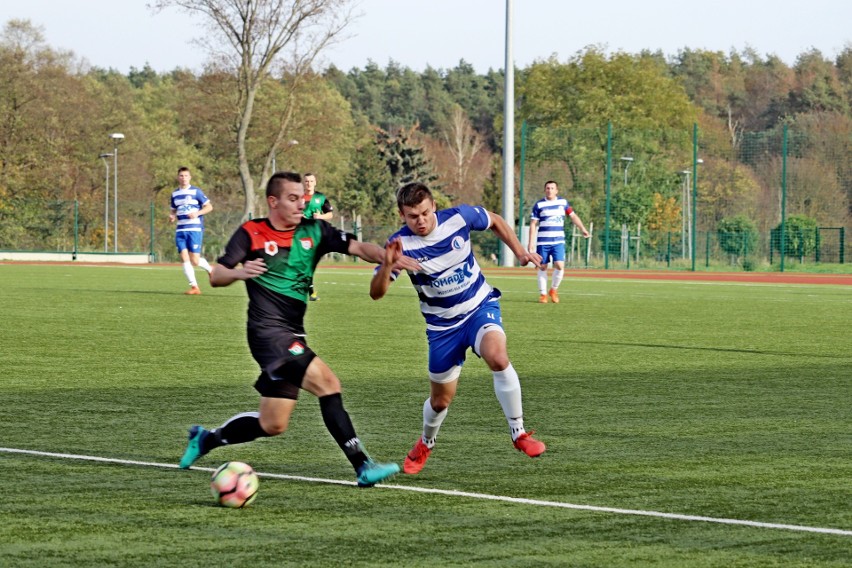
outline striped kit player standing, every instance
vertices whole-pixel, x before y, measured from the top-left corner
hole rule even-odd
[[[542,257],[542,264],[537,273],[540,303],[547,303],[549,298],[554,303],[559,303],[558,289],[564,275],[565,243],[564,221],[566,216],[579,228],[585,238],[589,238],[589,233],[579,217],[565,198],[558,197],[558,184],[554,181],[546,181],[545,186],[545,198],[536,202],[531,213],[529,233],[529,250],[537,252]],[[547,290],[547,266],[552,260],[553,270],[550,291]]]

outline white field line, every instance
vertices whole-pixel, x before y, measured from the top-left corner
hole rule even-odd
[[[551,507],[605,513],[662,518],[675,520],[746,526],[750,527],[847,536],[852,536],[852,530],[773,523],[662,512],[576,504],[460,491],[388,484],[379,484],[373,489],[399,490],[466,498],[488,500],[543,507]],[[59,453],[0,447],[0,452],[47,457],[90,461],[105,463],[174,469],[179,469],[179,465],[162,463],[118,459],[84,455]],[[349,481],[310,477],[257,472],[259,476],[266,478],[340,485],[356,485],[355,481]],[[212,472],[215,468],[205,468],[193,467],[192,470]]]

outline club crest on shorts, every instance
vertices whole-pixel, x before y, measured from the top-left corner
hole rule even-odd
[[[304,237],[306,238],[300,238],[299,241],[301,245],[304,250],[309,250],[313,248],[313,239],[308,237]]]
[[[274,241],[268,241],[264,243],[264,250],[267,255],[271,256],[275,256],[278,251],[278,244]]]
[[[293,355],[296,356],[302,355],[305,350],[305,346],[298,341],[294,341],[287,350]]]

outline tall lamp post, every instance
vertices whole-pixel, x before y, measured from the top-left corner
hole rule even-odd
[[[108,242],[109,220],[109,163],[107,158],[113,157],[113,153],[103,153],[98,156],[103,160],[105,167],[105,190],[104,213],[104,253],[108,252]]]
[[[118,253],[118,161],[118,144],[126,137],[121,133],[114,133],[109,136],[113,140],[114,146],[114,150],[113,154],[114,162],[114,213],[113,217],[114,229],[114,252]]]
[[[503,170],[502,215],[512,232],[515,232],[514,197],[514,109],[515,102],[514,83],[514,67],[512,29],[513,0],[506,0],[505,43],[504,88],[503,114],[504,118],[503,141]],[[507,244],[501,242],[501,265],[507,267],[514,266],[514,256]]]
[[[694,160],[693,170],[684,170],[680,173],[684,175],[684,182],[682,196],[682,254],[683,258],[693,258],[693,271],[694,269],[694,245],[697,241],[697,234],[695,230],[695,220],[697,199],[696,188],[697,166],[704,163],[703,159],[698,158]],[[693,176],[693,185],[690,187],[690,176]]]
[[[619,159],[625,163],[624,174],[624,185],[626,186],[628,182],[628,170],[634,159],[635,158],[627,156],[623,156]]]
[[[684,181],[682,189],[682,197],[681,201],[682,211],[682,259],[691,258],[692,254],[692,246],[690,202],[690,186],[689,182],[691,173],[691,170],[684,170],[680,172],[684,177]]]

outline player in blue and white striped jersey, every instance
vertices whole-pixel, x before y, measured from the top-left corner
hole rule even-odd
[[[472,251],[471,231],[492,230],[516,255],[521,265],[531,262],[540,268],[540,255],[526,251],[502,217],[483,208],[465,205],[438,211],[430,190],[422,183],[409,183],[397,192],[398,208],[405,225],[388,239],[384,262],[377,268],[371,283],[370,293],[373,300],[382,298],[401,271],[396,267],[403,256],[413,258],[421,267],[407,273],[419,296],[421,311],[426,321],[429,356],[430,397],[423,404],[423,433],[404,461],[403,472],[414,475],[422,469],[434,446],[438,432],[457,389],[457,382],[469,348],[486,362],[492,372],[495,392],[507,419],[514,446],[531,457],[537,457],[545,451],[546,446],[525,431],[519,378],[508,357],[499,301],[500,292],[488,284]]]
[[[204,215],[213,210],[212,204],[208,198],[201,189],[190,184],[191,176],[189,168],[181,166],[178,170],[178,179],[179,187],[172,192],[170,200],[170,222],[177,222],[175,241],[182,263],[183,270],[189,282],[190,288],[185,294],[192,295],[201,294],[194,273],[194,267],[199,266],[209,273],[213,270],[207,260],[201,256],[204,227]]]
[[[578,227],[585,238],[589,238],[589,233],[581,220],[566,199],[558,197],[558,184],[554,181],[546,181],[545,186],[545,198],[536,202],[531,213],[529,235],[529,251],[535,250],[542,258],[542,266],[538,271],[539,303],[548,303],[548,297],[555,303],[559,303],[558,289],[564,275],[565,247],[565,238],[564,221],[566,216]],[[551,289],[547,292],[547,266],[552,259],[553,267]]]

